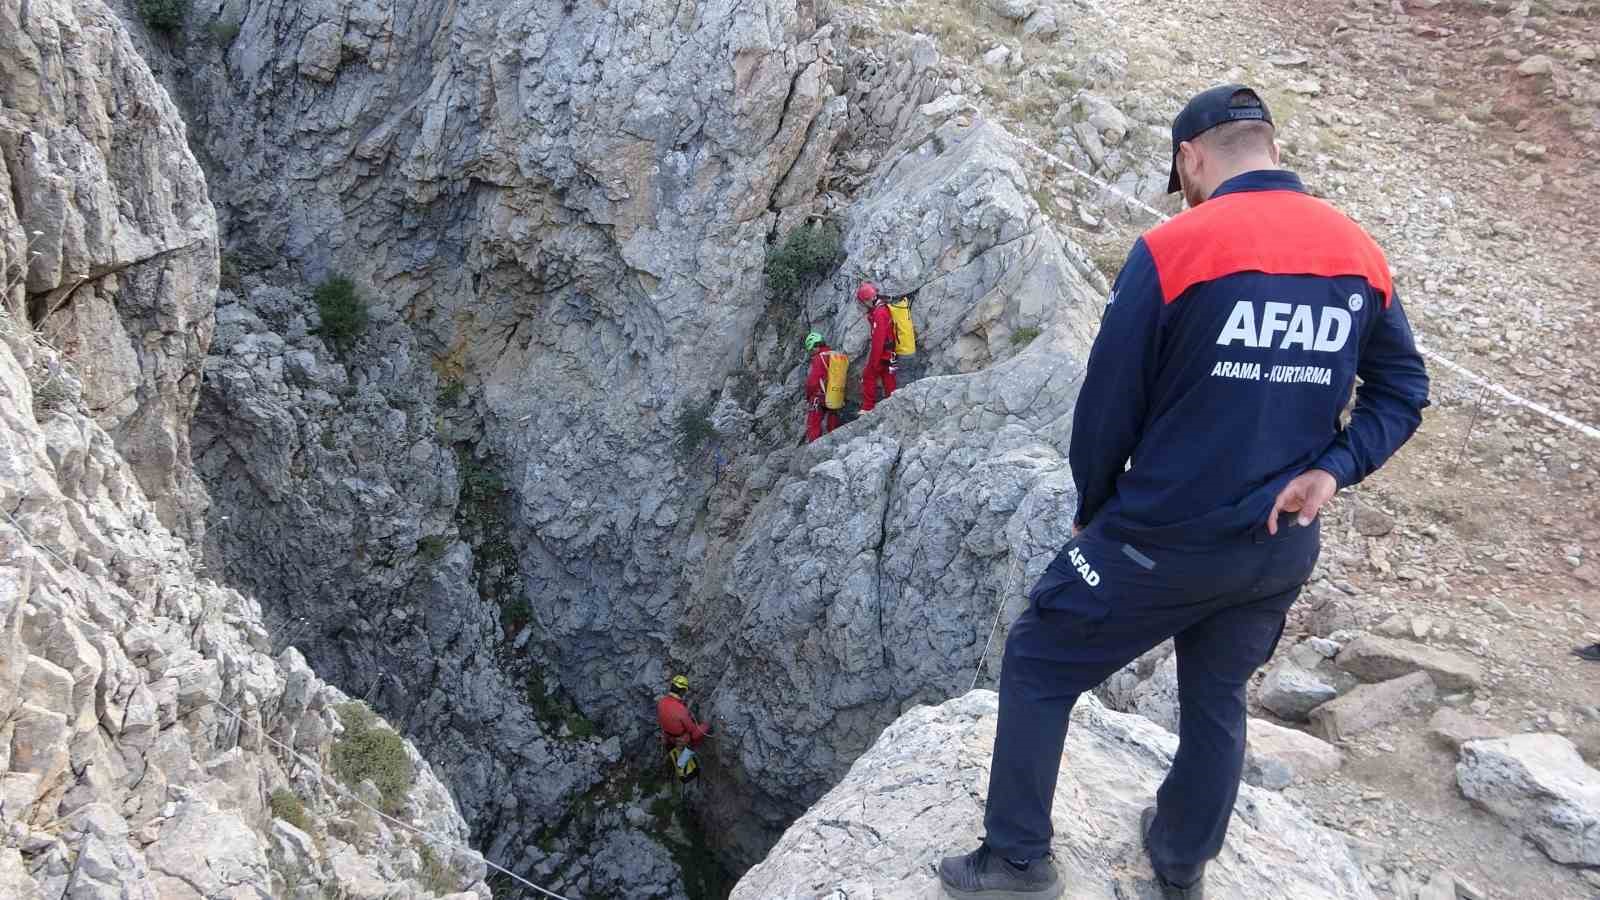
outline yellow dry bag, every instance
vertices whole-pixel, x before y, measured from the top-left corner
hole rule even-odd
[[[895,331],[895,344],[894,351],[897,356],[906,356],[913,355],[916,349],[914,328],[912,323],[909,299],[903,298],[898,301],[888,304]]]
[[[827,408],[831,410],[842,409],[844,405],[849,359],[845,353],[831,350],[827,355],[827,372],[824,401]]]

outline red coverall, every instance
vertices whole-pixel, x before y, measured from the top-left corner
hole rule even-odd
[[[896,381],[891,365],[894,358],[895,331],[891,314],[887,306],[880,300],[867,313],[871,331],[869,343],[869,353],[863,376],[863,397],[861,408],[863,412],[872,410],[877,402],[877,388],[880,381],[883,387],[883,396],[886,400],[895,391]]]
[[[806,442],[811,442],[839,427],[840,421],[837,411],[825,408],[825,397],[827,374],[827,362],[826,355],[831,349],[825,344],[819,344],[813,356],[805,384],[805,396],[808,406],[806,430]]]
[[[709,727],[695,722],[682,698],[670,693],[658,699],[658,723],[662,732],[662,740],[664,744],[680,747],[684,746],[697,747],[709,732]]]

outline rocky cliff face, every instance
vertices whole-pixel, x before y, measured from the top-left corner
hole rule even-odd
[[[198,396],[202,358],[210,337],[212,298],[217,282],[216,220],[201,171],[186,147],[185,124],[140,57],[119,20],[102,4],[7,2],[0,9],[0,173],[10,184],[0,210],[26,226],[7,235],[4,253],[24,270],[16,278],[27,304],[12,311],[81,363],[78,373],[88,410],[113,439],[165,526],[197,538],[206,500],[191,470],[187,424]]]
[[[1057,327],[1079,348],[1087,332],[1085,268],[1044,225],[1005,133],[956,101],[918,108],[944,91],[926,45],[886,59],[845,47],[806,2],[749,5],[415,4],[336,3],[313,12],[278,4],[197,9],[179,46],[189,73],[180,83],[214,174],[229,258],[246,273],[225,295],[194,436],[198,465],[215,494],[210,559],[265,599],[280,630],[305,644],[317,668],[399,717],[445,770],[491,853],[542,866],[552,827],[619,757],[620,744],[584,737],[591,718],[608,734],[637,739],[650,728],[642,712],[674,668],[707,685],[725,647],[705,634],[753,596],[790,587],[730,582],[732,552],[784,507],[762,500],[790,480],[800,356],[790,337],[807,322],[827,327],[845,347],[865,342],[858,314],[837,298],[858,273],[915,295],[925,351],[907,365],[907,377],[973,371],[1015,354],[1033,329]],[[899,708],[909,689],[843,683],[839,695],[874,698],[857,723],[796,775],[755,775],[762,821],[746,842],[757,849],[796,811],[794,796],[765,808],[803,782],[813,797]],[[838,276],[791,307],[765,298],[761,270],[769,242],[817,214],[831,215],[846,236]],[[333,272],[349,273],[370,302],[373,326],[343,355],[320,340],[309,286]],[[865,203],[819,191],[848,121],[893,145],[854,151]],[[1017,395],[927,443],[967,438],[953,466],[978,466],[995,443],[981,429],[1024,417]],[[1020,429],[1030,435],[1070,409],[1072,376],[1064,356],[1043,366],[1053,395]],[[994,515],[946,528],[981,545],[976,557],[1005,566],[993,534],[1017,486],[1007,483]],[[954,670],[975,666],[985,589],[948,628],[970,628]],[[711,409],[711,440],[674,453],[695,411]],[[749,712],[780,739],[799,724],[778,710]],[[772,630],[740,653],[765,654]]]
[[[1031,203],[1006,132],[954,101],[926,106],[851,214],[844,244],[863,271],[878,266],[893,293],[915,293],[916,318],[927,347],[907,361],[926,374],[847,428],[795,453],[767,457],[781,468],[700,581],[703,630],[685,642],[714,677],[713,711],[726,728],[715,750],[725,769],[709,785],[720,832],[738,836],[750,857],[837,779],[888,723],[913,703],[941,701],[970,687],[1000,606],[1017,602],[1068,536],[1075,497],[1065,457],[1073,403],[1098,298]],[[867,337],[855,310],[842,310],[834,327],[852,350]],[[1002,630],[991,647],[991,665],[997,666]]]
[[[967,852],[979,844],[998,702],[993,692],[976,691],[938,706],[916,708],[885,730],[874,746],[854,763],[845,779],[790,828],[768,859],[748,872],[733,892],[733,898],[939,897],[936,867],[941,856]],[[1150,804],[1176,749],[1177,738],[1139,716],[1110,712],[1088,694],[1075,707],[1054,804],[1054,860],[1072,898],[1115,898],[1155,896],[1154,878],[1137,832],[1141,809]],[[1315,823],[1284,798],[1248,785],[1242,788],[1224,850],[1207,869],[1207,886],[1213,896],[1318,900],[1369,900],[1373,895],[1353,854],[1338,835]]]
[[[0,12],[0,288],[0,682],[0,894],[10,897],[136,898],[390,896],[397,886],[409,896],[487,896],[482,858],[453,850],[468,834],[449,794],[414,748],[316,676],[294,648],[275,653],[256,601],[208,580],[189,543],[203,499],[190,478],[187,438],[217,278],[214,216],[176,110],[135,51],[121,23],[99,2],[10,2]],[[404,827],[383,821],[356,796],[389,809]]]
[[[298,628],[316,666],[403,719],[442,764],[492,853],[542,855],[531,848],[618,755],[618,743],[583,739],[585,714],[628,736],[642,733],[641,707],[665,680],[665,634],[709,473],[680,464],[671,449],[676,411],[714,395],[761,311],[759,275],[768,236],[782,215],[802,220],[845,117],[836,47],[807,4],[400,3],[197,7],[178,46],[189,70],[180,82],[215,175],[225,234],[245,277],[223,312],[195,437],[197,456],[217,499],[211,556],[234,580],[260,593],[288,629]],[[307,332],[319,324],[306,287],[333,272],[349,273],[370,302],[373,327],[344,357]]]

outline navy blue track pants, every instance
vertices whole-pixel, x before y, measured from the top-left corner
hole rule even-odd
[[[1320,526],[1297,527],[1287,515],[1275,537],[1261,529],[1247,538],[1205,550],[1175,550],[1127,544],[1093,524],[1062,550],[1030,593],[1030,605],[1009,630],[1001,672],[999,714],[986,811],[986,845],[1009,859],[1035,859],[1048,852],[1052,835],[1051,810],[1071,709],[1080,695],[1168,637],[1175,637],[1179,681],[1180,743],[1171,770],[1157,794],[1158,811],[1149,840],[1156,871],[1174,882],[1187,883],[1220,851],[1238,791],[1246,745],[1246,682],[1276,649],[1289,608],[1312,573],[1320,548]]]

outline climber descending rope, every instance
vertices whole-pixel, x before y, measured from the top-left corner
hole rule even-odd
[[[688,708],[686,700],[690,684],[686,676],[679,674],[671,680],[668,693],[658,699],[657,716],[661,734],[661,740],[669,763],[673,769],[677,784],[686,785],[699,777],[699,760],[695,751],[706,737],[712,734],[711,722],[703,724],[696,721]]]

